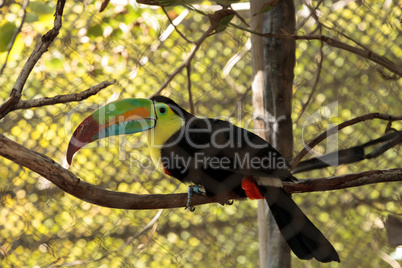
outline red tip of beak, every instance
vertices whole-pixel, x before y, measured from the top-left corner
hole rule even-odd
[[[74,134],[70,141],[68,147],[66,157],[68,164],[71,165],[72,159],[75,153],[80,149],[90,142],[91,141],[81,141],[75,137],[75,135]]]
[[[80,124],[74,132],[72,136],[68,146],[66,158],[69,165],[71,165],[72,159],[75,153],[80,149],[89,143],[95,140],[93,137],[99,130],[100,128],[98,122],[94,120],[92,116],[89,116]]]
[[[72,140],[71,140],[68,146],[66,158],[69,165],[71,165],[72,161],[72,159],[74,155],[81,147],[74,145]]]

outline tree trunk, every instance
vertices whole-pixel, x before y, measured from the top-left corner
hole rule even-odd
[[[255,131],[262,137],[266,139],[285,156],[289,161],[292,157],[293,141],[291,114],[291,103],[293,79],[293,70],[295,62],[295,39],[263,39],[255,35],[251,35],[253,78],[252,82],[253,96],[253,106],[255,118]],[[275,267],[286,268],[290,267],[290,249],[281,235],[274,219],[268,211],[265,200],[259,202],[258,213],[260,248],[260,267]],[[263,1],[250,1],[251,29],[256,32],[273,33],[293,33],[295,28],[295,12],[292,0],[280,1],[273,10],[257,16],[262,7]]]
[[[263,43],[265,69],[265,102],[269,127],[269,141],[289,162],[292,158],[293,144],[293,138],[291,114],[292,110],[291,102],[292,98],[292,90],[294,74],[293,71],[295,63],[295,39],[264,38]],[[295,32],[295,12],[293,0],[284,0],[278,2],[274,9],[265,13],[263,28],[263,33],[273,33],[277,34],[285,32],[291,34]],[[268,218],[268,263],[267,267],[274,268],[283,268],[290,267],[290,249],[280,233],[275,221],[270,212]]]
[[[259,120],[257,119],[265,116],[265,107],[264,103],[265,99],[264,92],[265,83],[264,80],[265,74],[264,69],[263,46],[262,37],[255,35],[251,35],[251,54],[252,74],[253,110],[255,118],[254,123],[254,129],[256,134],[267,140],[268,139],[267,130],[268,126],[266,125],[264,120]],[[257,212],[258,216],[259,250],[259,255],[260,267],[266,267],[267,263],[268,239],[267,241],[268,229],[267,216],[268,207],[266,201],[264,200],[258,200],[258,208]],[[255,0],[250,0],[250,26],[251,30],[262,33],[263,15],[256,15],[261,9],[264,3],[263,1]]]

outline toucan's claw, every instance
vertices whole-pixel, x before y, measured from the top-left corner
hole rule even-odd
[[[195,207],[191,206],[186,206],[185,209],[187,209],[191,212],[194,212],[195,211]]]
[[[199,194],[201,195],[205,195],[206,191],[200,186],[194,185],[190,185],[187,192],[188,196],[187,203],[185,209],[187,209],[192,212],[196,209],[192,206],[191,205],[191,201],[193,193]]]
[[[228,200],[228,202],[227,200],[225,204],[228,205],[233,205],[234,201],[235,200]]]

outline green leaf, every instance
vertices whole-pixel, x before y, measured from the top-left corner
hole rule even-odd
[[[61,59],[57,58],[56,59],[55,57],[51,59],[46,61],[46,65],[48,68],[55,69],[62,69],[63,67],[63,61]]]
[[[37,14],[52,14],[55,12],[54,7],[52,7],[48,4],[47,3],[35,2],[30,2],[29,5],[30,10]]]
[[[89,37],[94,37],[103,36],[103,29],[101,25],[99,24],[93,26],[89,28],[88,27],[88,31],[87,33]]]
[[[216,30],[216,32],[220,32],[225,30],[235,15],[236,14],[231,14],[229,15],[228,15],[224,17],[219,21],[219,25]]]
[[[263,5],[261,9],[256,15],[257,15],[267,12],[271,10],[277,5],[278,1],[279,0],[272,0],[270,1],[269,1]]]
[[[15,23],[11,22],[6,22],[5,24],[0,27],[0,52],[2,52],[6,51],[13,35],[13,34],[17,27],[16,27]]]

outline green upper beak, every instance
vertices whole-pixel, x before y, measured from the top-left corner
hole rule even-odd
[[[83,121],[74,132],[67,149],[67,161],[71,166],[72,158],[76,152],[87,144],[96,140],[115,135],[131,134],[141,132],[152,128],[155,126],[157,118],[152,100],[146,99],[137,99],[131,98],[112,102],[102,107],[86,118]]]

